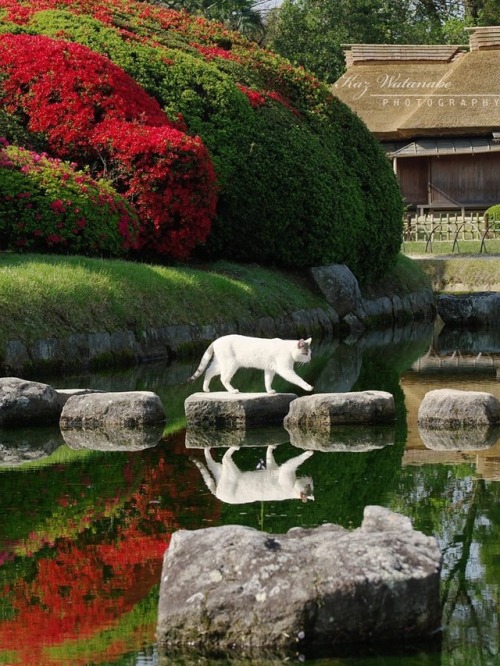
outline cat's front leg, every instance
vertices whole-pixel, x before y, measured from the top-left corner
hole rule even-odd
[[[222,381],[223,385],[226,389],[228,392],[236,394],[239,393],[239,390],[231,385],[229,382]]]
[[[295,373],[293,369],[286,368],[280,369],[282,368],[278,369],[278,373],[281,377],[289,382],[294,384],[307,391],[313,391],[313,386],[304,381],[300,376]]]
[[[272,382],[274,378],[275,374],[275,372],[271,370],[268,369],[264,371],[265,388],[267,393],[271,394],[275,394],[276,392],[272,387]]]

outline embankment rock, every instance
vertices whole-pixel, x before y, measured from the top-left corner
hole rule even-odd
[[[336,264],[311,268],[311,275],[328,303],[333,307],[339,318],[345,324],[352,334],[359,335],[366,329],[365,322],[366,316],[363,299],[357,279],[347,266],[342,264]]]
[[[500,420],[500,403],[493,395],[486,392],[464,391],[453,389],[438,389],[426,393],[419,407],[417,419],[419,427],[428,428],[448,428],[485,426],[498,424]]]
[[[291,403],[298,397],[293,393],[277,393],[273,394],[261,393],[231,393],[222,391],[209,393],[201,392],[194,393],[185,400],[184,406],[188,428],[214,428],[219,429],[246,428],[276,425],[281,425]]]
[[[130,392],[94,393],[75,395],[69,398],[63,407],[59,422],[61,429],[90,428],[117,426],[128,428],[141,427],[163,423],[166,419],[163,405],[158,395],[149,391],[128,391]]]
[[[56,392],[51,386],[38,382],[27,381],[16,377],[2,377],[0,381],[0,427],[27,426],[57,423],[60,413],[59,400]]]
[[[439,585],[441,555],[436,540],[412,529],[410,520],[380,507],[366,507],[362,526],[352,532],[335,525],[323,525],[314,529],[294,528],[285,534],[271,535],[246,527],[233,525],[174,533],[164,559],[161,582],[157,634],[160,646],[166,650],[199,650],[210,653],[273,654],[307,653],[311,646],[327,651],[340,644],[392,641],[400,642],[435,631],[440,626],[441,616]]]
[[[480,292],[476,293],[455,295],[449,294],[441,294],[436,297],[436,304],[438,313],[446,325],[451,326],[463,327],[472,326],[496,327],[500,322],[500,293],[494,292]]]

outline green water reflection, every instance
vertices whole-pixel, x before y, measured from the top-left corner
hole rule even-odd
[[[443,553],[443,634],[436,640],[414,645],[352,649],[333,658],[311,661],[315,666],[491,666],[499,664],[500,510],[500,443],[478,450],[428,449],[416,426],[416,409],[426,391],[445,385],[491,392],[500,398],[500,384],[491,372],[422,373],[420,361],[432,342],[432,330],[421,328],[371,336],[353,344],[326,343],[317,346],[311,365],[298,370],[320,392],[377,389],[394,394],[398,414],[395,428],[382,432],[337,433],[329,450],[319,446],[297,469],[297,477],[310,477],[314,484],[314,501],[285,500],[238,503],[220,502],[199,471],[207,462],[203,449],[186,445],[183,403],[194,387],[184,383],[198,360],[184,364],[144,366],[129,371],[48,381],[57,387],[89,386],[107,390],[150,390],[160,394],[169,420],[157,446],[109,452],[68,446],[57,428],[40,431],[0,431],[0,665],[148,664],[246,666],[242,661],[187,660],[168,656],[160,662],[155,647],[157,599],[163,554],[173,530],[236,523],[279,533],[297,525],[314,526],[328,521],[356,528],[367,504],[380,504],[410,516],[416,528],[438,537]],[[272,431],[234,451],[233,460],[241,473],[256,471],[267,455],[263,444],[272,444],[275,461],[280,466],[303,452],[291,444],[287,431]],[[263,391],[260,373],[237,373],[234,384],[245,390]],[[227,447],[212,448],[212,459],[219,463]],[[251,663],[269,666],[281,662],[252,659]],[[276,382],[277,390],[290,390],[290,386]],[[352,453],[352,441],[359,444]]]

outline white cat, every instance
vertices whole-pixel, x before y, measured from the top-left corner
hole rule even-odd
[[[188,381],[194,381],[206,370],[203,386],[203,391],[208,392],[211,379],[220,374],[222,385],[230,392],[238,394],[238,390],[231,385],[231,379],[239,368],[256,368],[264,371],[265,385],[267,393],[275,393],[271,386],[273,379],[276,373],[289,382],[295,384],[305,390],[310,391],[314,388],[296,374],[293,367],[295,362],[306,363],[311,360],[311,338],[298,340],[266,339],[233,334],[218,338],[206,350],[201,360],[199,367]]]
[[[287,461],[280,466],[275,462],[273,454],[274,446],[268,446],[266,453],[266,468],[249,471],[241,471],[231,457],[238,447],[230,447],[223,456],[220,464],[212,458],[209,447],[204,450],[207,467],[198,461],[193,460],[200,471],[205,482],[210,491],[220,500],[229,504],[240,504],[261,501],[280,501],[288,499],[314,500],[312,479],[308,477],[297,478],[296,474],[297,468],[314,453],[307,451]]]

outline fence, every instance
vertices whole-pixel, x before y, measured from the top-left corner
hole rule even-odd
[[[407,213],[404,221],[403,244],[409,242],[425,242],[425,252],[433,252],[433,243],[452,243],[452,252],[460,252],[459,241],[480,241],[479,253],[487,252],[487,240],[500,239],[500,221],[491,221],[483,211],[455,211],[453,212],[431,212],[424,214],[414,213]]]

